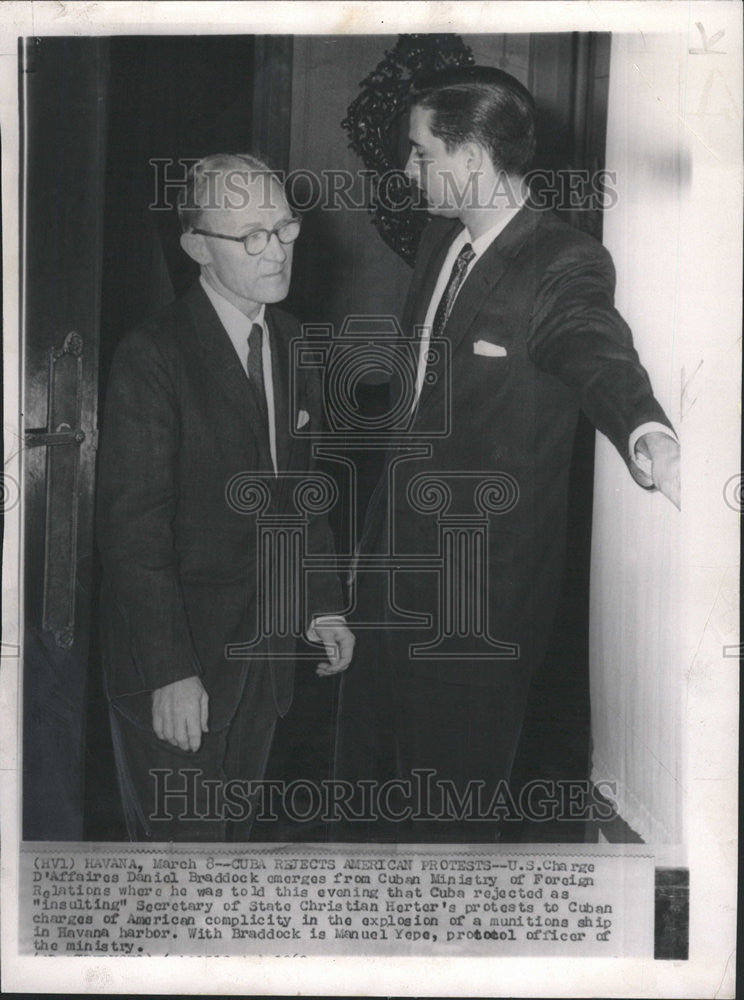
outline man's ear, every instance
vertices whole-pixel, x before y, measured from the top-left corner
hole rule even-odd
[[[472,142],[465,142],[460,146],[459,150],[464,160],[466,168],[469,172],[478,171],[484,166],[484,150],[478,143]]]
[[[203,237],[199,234],[185,232],[181,234],[180,241],[181,246],[185,253],[200,265],[208,264],[210,260],[209,252]]]

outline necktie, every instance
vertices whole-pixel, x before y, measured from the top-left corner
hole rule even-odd
[[[268,415],[263,370],[262,344],[263,340],[263,327],[255,322],[252,326],[248,339],[249,350],[247,364],[248,376],[255,393],[256,401],[265,424],[265,428],[268,432]]]
[[[463,246],[454,262],[450,277],[438,305],[435,315],[432,328],[432,338],[441,336],[451,312],[457,293],[465,278],[469,263],[475,258],[475,253],[471,245],[468,243]]]
[[[475,253],[471,245],[467,243],[462,247],[455,260],[446,286],[436,309],[430,333],[425,332],[420,348],[414,408],[418,405],[427,367],[426,359],[432,338],[441,337],[452,309],[457,293],[465,278],[469,263],[475,258]]]

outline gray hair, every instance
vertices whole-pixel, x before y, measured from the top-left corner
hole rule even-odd
[[[187,173],[184,194],[178,205],[178,215],[183,231],[188,232],[199,226],[204,211],[208,208],[219,206],[209,204],[210,196],[214,194],[212,177],[232,172],[242,175],[272,177],[281,185],[281,178],[264,162],[251,154],[215,153],[202,158],[190,167]]]

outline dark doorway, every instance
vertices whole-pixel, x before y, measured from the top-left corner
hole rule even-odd
[[[24,181],[28,197],[24,225],[25,303],[26,551],[26,650],[24,666],[24,839],[119,839],[123,837],[105,701],[101,689],[95,607],[99,575],[92,534],[97,405],[103,401],[109,364],[118,340],[131,326],[182,290],[194,276],[179,248],[175,210],[154,211],[158,180],[183,177],[182,161],[218,148],[249,149],[253,143],[254,38],[246,36],[210,37],[44,38],[23,41],[21,97],[29,124],[23,139],[28,165]],[[62,426],[82,433],[68,441]],[[69,415],[63,407],[76,399]]]
[[[24,839],[118,840],[124,837],[99,659],[96,606],[99,572],[92,531],[97,408],[102,405],[113,351],[126,331],[184,290],[195,276],[195,267],[180,250],[175,209],[151,207],[163,201],[163,184],[183,178],[185,161],[219,149],[263,152],[274,165],[285,168],[290,135],[291,39],[247,36],[139,36],[104,39],[46,38],[25,41],[23,98],[28,110],[25,241],[27,291],[25,428],[38,432],[34,446],[50,431],[54,411],[49,382],[50,354],[69,345],[62,361],[81,382],[83,444],[58,448],[33,446],[26,451],[26,653],[24,667]],[[556,765],[562,773],[583,769],[588,729],[585,635],[593,432],[584,425],[577,444],[574,478],[576,488],[566,593],[571,597],[557,640],[564,677],[565,709],[553,703],[547,720],[536,688],[533,752],[526,741],[525,775],[544,765],[538,758],[547,722],[558,728]],[[571,167],[598,167],[603,163],[608,40],[600,36],[534,36],[531,42],[532,87],[538,99],[551,103],[555,77],[571,81],[548,122],[566,145],[552,152]],[[299,670],[296,705],[279,729],[269,771],[282,777],[325,778],[328,772],[337,682],[318,682],[312,670]],[[69,541],[64,573],[54,573],[43,531],[51,512],[63,524],[74,495],[79,536],[73,560]],[[45,628],[45,606],[61,620],[74,603],[76,616],[74,633]],[[276,828],[266,838],[321,839],[326,831]],[[78,484],[63,495],[51,487],[50,468],[62,485]],[[72,330],[82,335],[82,362],[77,366],[76,340],[66,340]]]

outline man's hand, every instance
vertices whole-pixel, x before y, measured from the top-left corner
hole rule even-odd
[[[660,432],[652,431],[642,436],[636,443],[636,451],[650,461],[650,473],[645,472],[634,462],[634,475],[641,484],[647,487],[653,485],[671,501],[677,509],[681,509],[680,464],[680,447],[678,442],[670,436]]]
[[[344,622],[315,622],[313,630],[313,638],[317,637],[317,640],[323,642],[328,660],[320,663],[316,669],[316,675],[321,676],[330,676],[343,671],[349,666],[352,658],[355,641],[355,637]]]
[[[195,751],[199,749],[203,733],[208,731],[208,695],[199,678],[194,676],[185,678],[155,690],[152,696],[152,708],[153,728],[157,737],[185,751]]]

